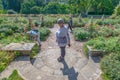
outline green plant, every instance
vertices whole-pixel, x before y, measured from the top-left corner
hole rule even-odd
[[[14,57],[11,56],[14,55],[14,53],[9,53],[1,51],[0,52],[0,72],[2,72],[8,65],[13,59]],[[10,56],[10,54],[11,54],[11,55]]]
[[[99,31],[98,30],[98,35],[101,36],[108,37],[113,36],[113,30],[107,27],[103,27],[105,26],[101,27]]]
[[[13,10],[8,10],[7,13],[10,14],[17,14],[17,12]]]
[[[112,53],[108,55],[107,55],[102,59],[101,63],[101,67],[103,71],[104,75],[103,78],[107,77],[109,80],[120,80],[120,53]]]
[[[40,28],[40,36],[41,40],[44,40],[42,41],[46,40],[47,36],[50,34],[50,30],[48,28],[44,27]]]
[[[30,58],[32,58],[37,54],[39,50],[39,46],[37,45],[35,45],[34,48],[33,48],[31,53],[30,54]]]
[[[40,7],[36,6],[34,6],[30,9],[32,15],[33,14],[39,14],[41,12]]]
[[[23,80],[25,79],[21,78],[21,75],[20,77],[17,71],[18,70],[14,70],[11,75],[10,75],[8,79],[6,78],[1,79],[4,80]]]
[[[107,52],[105,53],[115,52],[119,52],[120,50],[120,45],[118,41],[119,41],[119,37],[113,37],[109,38],[99,37],[100,38],[95,38],[87,42],[86,45],[92,46],[94,50],[95,49],[100,50],[104,50]]]
[[[73,33],[76,41],[77,40],[85,40],[89,38],[90,36],[89,32],[83,28],[75,28],[73,31]]]
[[[73,18],[73,27],[84,27],[86,23],[82,20],[81,23],[78,18]]]

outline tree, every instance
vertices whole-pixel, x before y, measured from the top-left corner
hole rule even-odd
[[[19,12],[21,8],[21,3],[24,1],[22,0],[7,0],[8,6],[7,5],[8,9],[12,9],[18,12]]]
[[[35,4],[33,0],[29,0],[31,1],[24,2],[22,5],[21,10],[20,12],[24,14],[30,14],[31,13],[30,9],[34,6],[35,6]]]
[[[8,8],[8,4],[7,0],[2,0],[2,5],[4,10],[6,10]]]
[[[33,14],[37,14],[41,13],[40,7],[36,6],[34,6],[30,9],[32,15]]]
[[[60,4],[55,2],[50,2],[49,4],[44,7],[44,12],[43,10],[44,13],[53,14],[58,14],[60,11]]]
[[[36,5],[37,6],[41,6],[45,5],[45,1],[43,0],[34,0]]]
[[[49,4],[44,7],[44,12],[43,10],[44,13],[53,14],[65,14],[69,13],[68,7],[69,8],[67,4],[62,4],[55,2],[49,2],[51,3],[47,3]]]

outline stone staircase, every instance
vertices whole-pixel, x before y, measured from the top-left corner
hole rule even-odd
[[[98,77],[100,77],[101,71],[97,65],[96,67],[96,65],[91,59],[89,60],[81,55],[77,52],[71,49],[67,49],[66,58],[65,56],[65,61],[59,63],[56,58],[59,57],[59,49],[51,49],[47,51],[45,51],[39,54],[32,60],[32,65],[28,56],[25,56],[19,57],[12,62],[1,74],[0,72],[0,80],[4,77],[8,77],[12,72],[14,69],[18,70],[19,74],[25,79],[23,80],[97,80]]]

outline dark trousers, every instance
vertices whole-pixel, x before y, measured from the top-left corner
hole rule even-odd
[[[69,27],[72,32],[72,26],[69,26]]]
[[[60,47],[61,53],[61,57],[65,58],[64,57],[66,52],[65,50],[65,47]]]

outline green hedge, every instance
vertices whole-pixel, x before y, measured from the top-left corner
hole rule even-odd
[[[112,53],[108,55],[107,55],[102,59],[101,63],[101,67],[103,71],[103,76],[102,74],[103,80],[109,79],[107,80],[120,80],[120,53]]]

